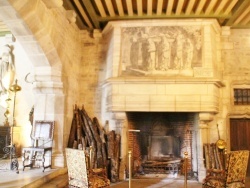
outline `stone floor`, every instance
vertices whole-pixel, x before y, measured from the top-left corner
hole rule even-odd
[[[131,179],[131,188],[184,188],[185,186],[184,176],[173,177],[163,174],[154,174],[150,175],[146,175]],[[128,188],[129,186],[129,182],[128,180],[117,183],[113,184],[112,183],[110,187],[115,188]],[[187,187],[194,188],[201,188],[202,186],[203,185],[196,180],[187,180]]]
[[[15,171],[7,169],[0,169],[0,188],[23,188],[21,187],[30,188],[67,188],[67,182],[68,178],[67,173],[67,168],[50,169],[46,169],[45,172],[42,172],[42,168],[37,168],[31,169],[27,168],[23,171],[20,166],[19,173]],[[175,177],[168,175],[155,174],[151,175],[145,175],[136,177],[131,180],[131,188],[184,188],[184,176],[179,176]],[[129,188],[129,180],[125,180],[117,183],[111,183],[110,187],[115,188]],[[187,182],[187,188],[201,188],[202,184],[193,179],[189,179]],[[250,188],[250,177],[246,177],[246,188]]]

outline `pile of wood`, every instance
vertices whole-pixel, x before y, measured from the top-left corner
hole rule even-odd
[[[103,127],[99,123],[97,118],[95,117],[91,119],[84,108],[79,109],[76,105],[74,109],[74,114],[72,122],[71,127],[68,143],[68,148],[82,149],[91,155],[90,167],[93,168],[106,168],[111,182],[117,182],[119,179],[119,166],[120,144],[120,135],[115,133],[115,131],[111,131],[108,133],[106,133]],[[90,153],[91,150],[91,154]]]

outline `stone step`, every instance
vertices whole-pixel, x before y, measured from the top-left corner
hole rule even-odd
[[[67,186],[68,183],[67,168],[61,168],[59,169],[58,169],[30,183],[25,185],[24,188],[46,188],[44,187],[49,188],[55,187],[62,188],[66,186]]]
[[[68,174],[66,173],[67,174],[60,175],[56,177],[50,181],[46,183],[39,187],[40,188],[67,188],[68,186]]]

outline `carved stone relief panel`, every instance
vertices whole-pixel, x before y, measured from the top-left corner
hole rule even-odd
[[[194,67],[202,67],[202,61],[201,26],[158,26],[156,27],[132,27],[122,28],[121,47],[121,53],[122,75],[163,75],[165,74],[182,70],[193,70]]]

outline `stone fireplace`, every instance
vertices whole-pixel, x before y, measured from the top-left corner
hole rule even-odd
[[[105,61],[102,89],[103,93],[102,102],[102,120],[109,119],[109,129],[115,130],[121,134],[121,156],[120,177],[123,177],[124,170],[128,162],[128,151],[132,151],[133,160],[139,158],[143,160],[161,160],[171,157],[183,159],[183,151],[189,151],[189,170],[196,173],[200,182],[205,176],[203,152],[203,143],[208,143],[208,126],[213,120],[219,108],[219,96],[220,88],[223,87],[218,68],[219,58],[220,28],[216,20],[150,20],[122,22],[110,22],[103,31],[103,37],[106,41],[106,63]]]
[[[188,173],[193,176],[197,175],[197,145],[196,138],[197,130],[196,113],[162,112],[127,112],[127,116],[129,129],[128,142],[128,149],[133,152],[132,158],[135,163],[133,165],[134,173],[172,173],[172,166],[175,164],[178,169],[174,169],[179,171],[180,173],[185,151],[188,153]]]

